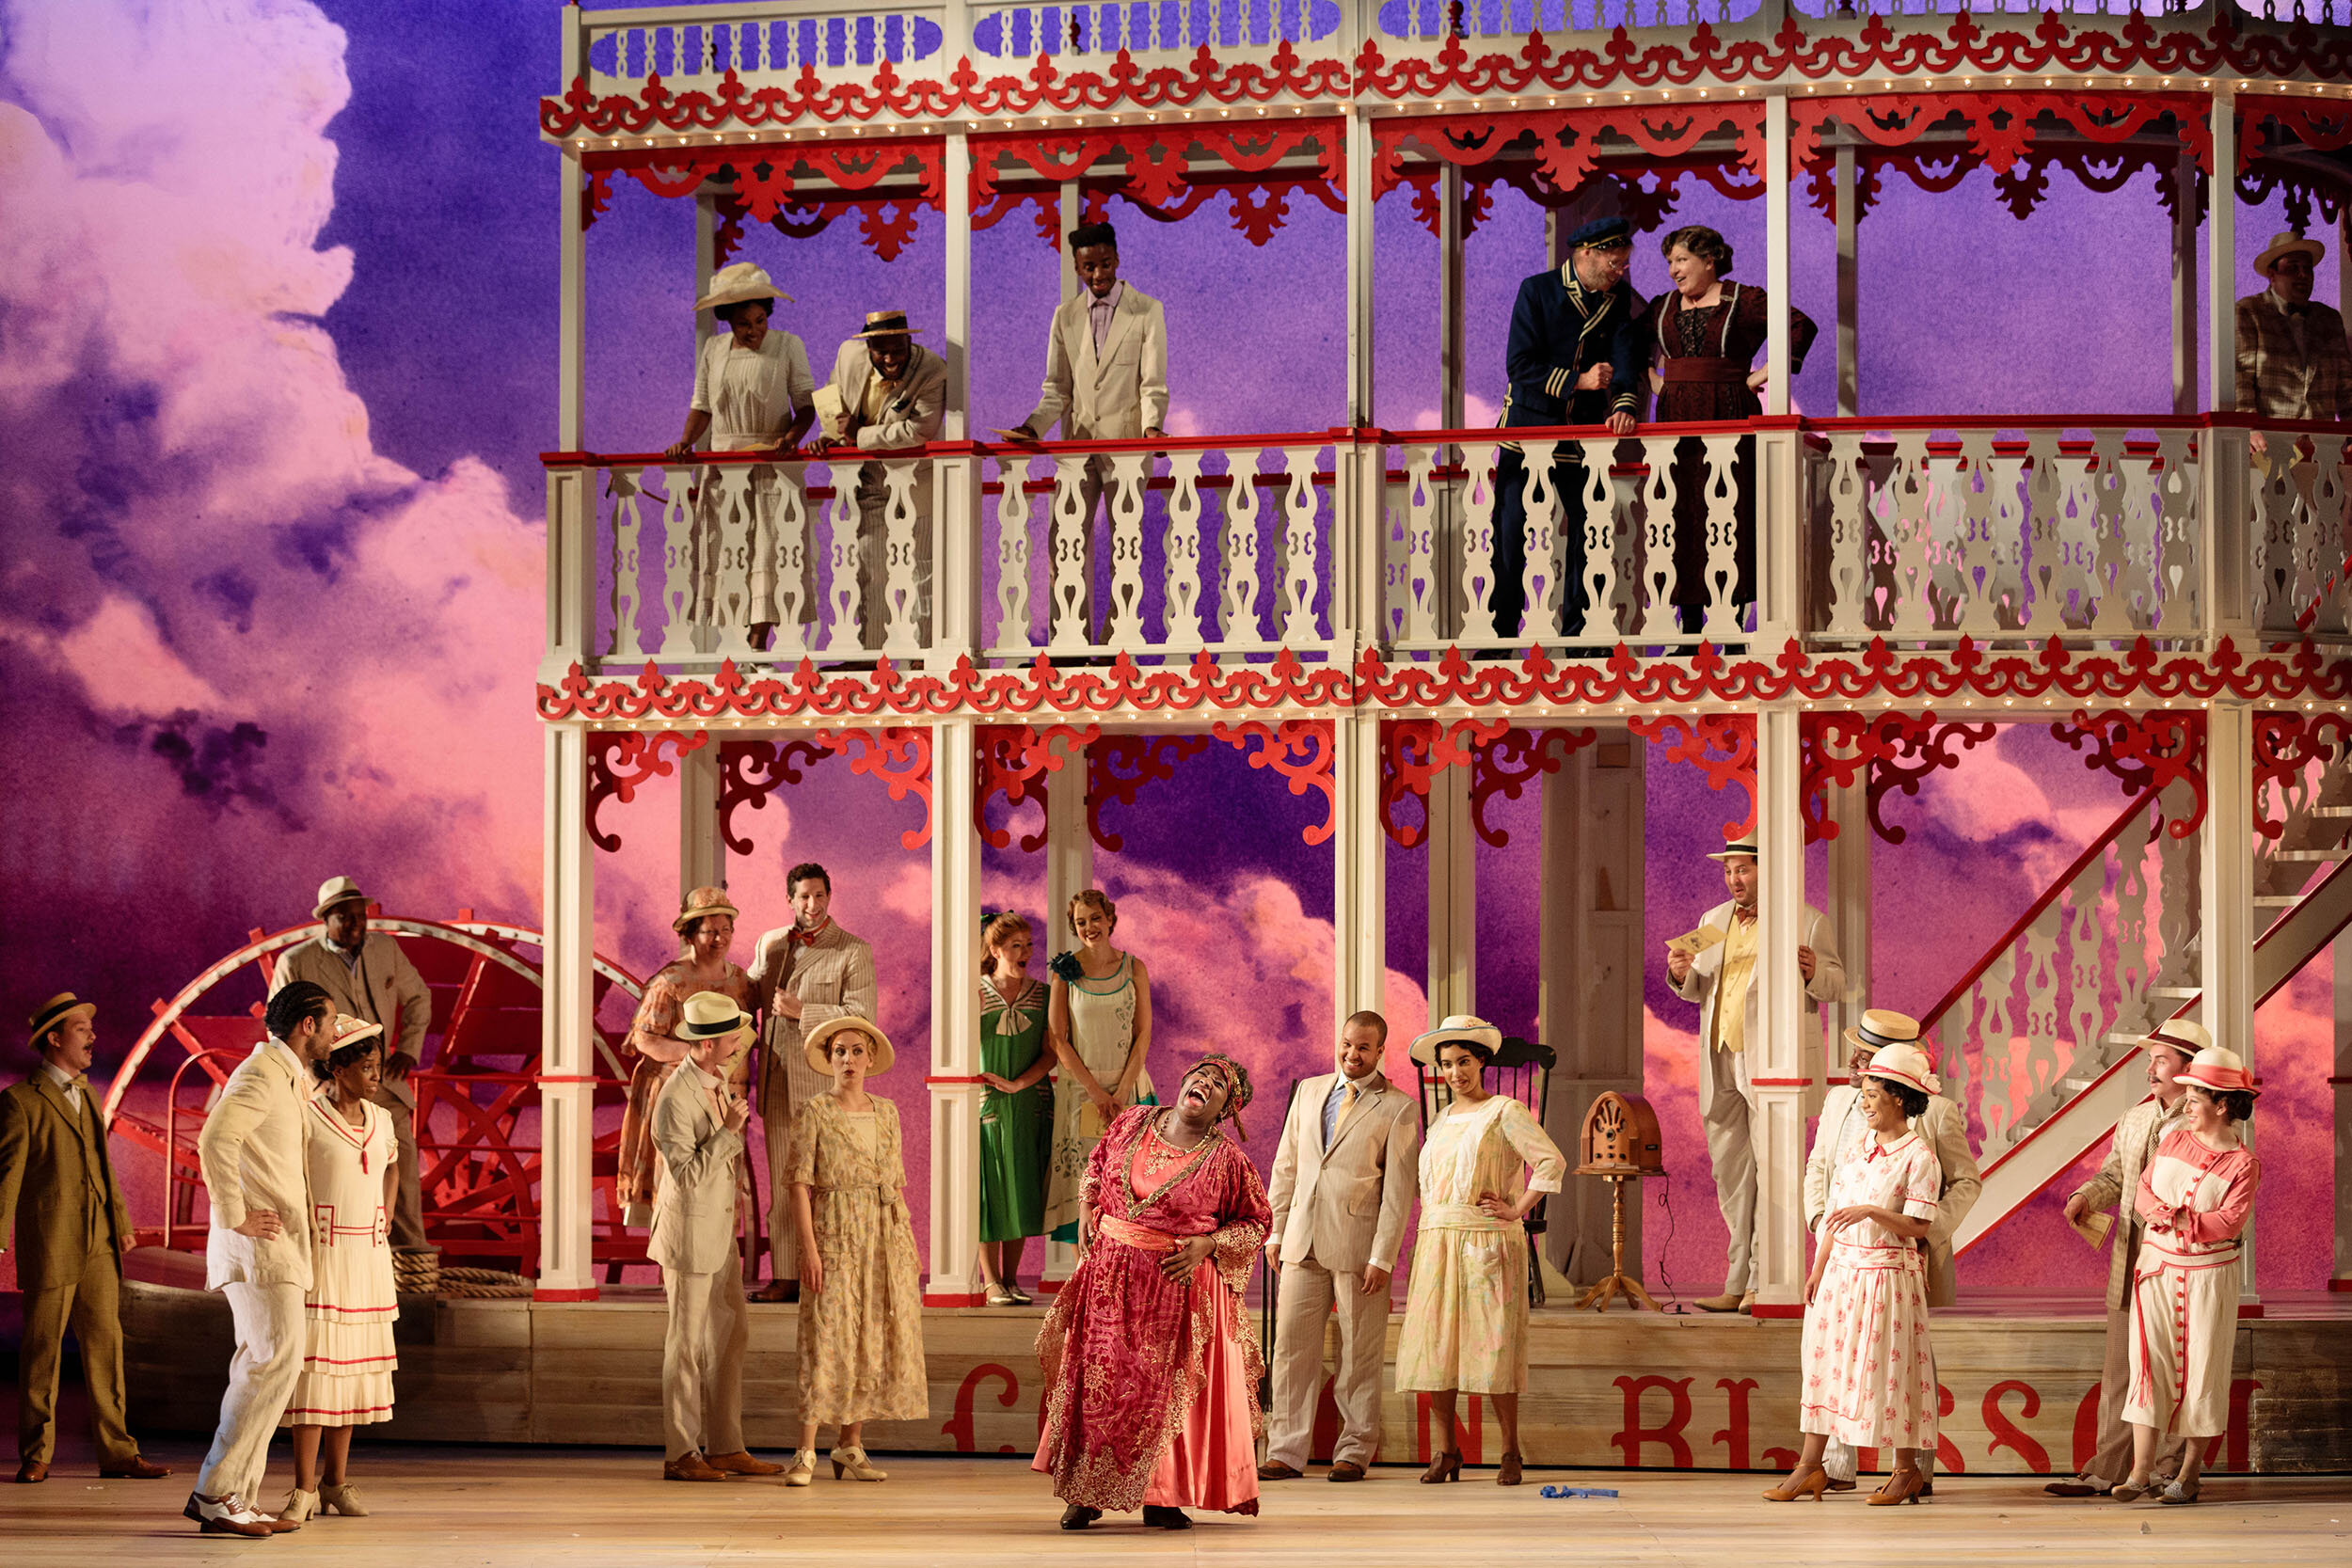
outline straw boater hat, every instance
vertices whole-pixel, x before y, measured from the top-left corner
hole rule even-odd
[[[739,911],[732,905],[724,889],[717,886],[696,887],[687,894],[682,901],[680,913],[673,920],[673,930],[681,932],[688,923],[707,916],[723,914],[737,920],[740,919]]]
[[[1752,829],[1739,838],[1727,841],[1721,851],[1708,854],[1708,858],[1720,862],[1735,858],[1758,859],[1758,853],[1756,831]]]
[[[384,1025],[350,1015],[339,1013],[330,1021],[328,1052],[357,1043],[371,1037],[381,1037]]]
[[[807,1032],[803,1040],[804,1054],[812,1069],[828,1076],[834,1074],[827,1044],[833,1036],[849,1031],[864,1033],[870,1040],[869,1064],[866,1075],[870,1078],[887,1071],[895,1060],[895,1053],[888,1038],[873,1022],[854,1015],[846,1015],[825,1021]]]
[[[711,279],[708,293],[696,301],[696,310],[712,309],[722,306],[748,301],[773,298],[788,302],[793,298],[776,288],[764,269],[753,262],[737,262],[721,269]]]
[[[2217,1092],[2240,1092],[2257,1098],[2261,1091],[2255,1087],[2253,1077],[2237,1053],[2223,1047],[2209,1046],[2197,1053],[2189,1067],[2179,1074],[2177,1081],[2194,1085]]]
[[[876,338],[919,334],[923,329],[909,326],[907,313],[901,309],[886,309],[867,313],[864,321],[864,331],[851,335],[853,340],[870,340]]]
[[[2185,1064],[2194,1061],[2200,1053],[2214,1048],[2210,1033],[2203,1025],[2174,1018],[2160,1024],[2144,1037],[2144,1043],[2150,1046],[2162,1046],[2179,1053]]]
[[[339,904],[355,899],[365,902],[368,897],[350,876],[339,876],[328,879],[320,885],[313,911],[313,918],[323,918],[330,909]]]
[[[1882,1051],[1898,1044],[1917,1045],[1921,1030],[1918,1022],[1901,1013],[1886,1009],[1868,1009],[1864,1012],[1859,1022],[1844,1030],[1843,1038],[1848,1045],[1875,1052]]]
[[[673,1031],[674,1037],[691,1042],[697,1042],[738,1034],[749,1034],[754,1028],[753,1020],[732,998],[716,991],[701,991],[690,995],[682,1005],[680,1021]]]
[[[1941,1085],[1926,1053],[1914,1043],[1895,1041],[1880,1049],[1866,1070],[1866,1076],[1878,1077],[1900,1084],[1931,1096],[1940,1094]]]
[[[1442,1020],[1439,1027],[1416,1037],[1408,1051],[1413,1061],[1433,1067],[1438,1065],[1439,1048],[1448,1041],[1468,1041],[1483,1045],[1490,1056],[1501,1049],[1502,1036],[1499,1027],[1472,1015],[1450,1015]]]
[[[73,992],[60,992],[46,1001],[28,1020],[30,1027],[28,1044],[38,1051],[42,1035],[65,1020],[77,1014],[87,1017],[94,1017],[96,1004],[79,1001]]]
[[[2274,235],[2269,244],[2256,258],[2256,269],[2265,275],[2281,256],[2300,250],[2308,255],[2314,266],[2325,257],[2326,247],[2323,242],[2290,231],[2282,231]]]

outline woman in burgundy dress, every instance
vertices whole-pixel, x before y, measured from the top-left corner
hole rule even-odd
[[[1654,416],[1656,423],[1740,421],[1762,413],[1759,392],[1769,376],[1766,368],[1750,369],[1768,336],[1768,299],[1763,290],[1728,280],[1734,255],[1728,243],[1713,229],[1692,225],[1668,233],[1661,246],[1674,286],[1650,305],[1660,383]],[[1676,483],[1675,584],[1671,594],[1685,632],[1702,631],[1710,594],[1708,571],[1708,465],[1703,442],[1691,437],[1677,443],[1673,473]],[[1741,620],[1755,596],[1754,442],[1742,441],[1734,463],[1737,532],[1732,580],[1724,585]],[[1798,373],[1819,329],[1802,311],[1791,311],[1790,376]]]

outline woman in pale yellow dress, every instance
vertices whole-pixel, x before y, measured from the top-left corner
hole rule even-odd
[[[814,1479],[819,1424],[837,1424],[839,1441],[831,1457],[834,1477],[880,1482],[887,1474],[870,1465],[861,1443],[867,1419],[921,1419],[929,1414],[917,1251],[903,1191],[906,1180],[897,1108],[889,1100],[866,1092],[866,1080],[889,1069],[895,1056],[887,1037],[870,1022],[850,1016],[826,1021],[809,1031],[803,1045],[811,1068],[834,1079],[834,1087],[812,1098],[794,1114],[788,1170],[800,1237],[802,1291],[797,1318],[797,1354],[802,1438],[785,1484],[804,1487]]]
[[[1111,1122],[1125,1110],[1138,1103],[1158,1103],[1146,1064],[1153,1030],[1150,975],[1142,960],[1111,945],[1118,919],[1115,904],[1100,890],[1087,889],[1073,896],[1068,907],[1069,921],[1080,946],[1050,960],[1053,980],[1048,1007],[1047,1043],[1057,1061],[1045,1223],[1053,1239],[1076,1243],[1081,1205],[1080,1192],[1090,1154]]]
[[[1453,1090],[1452,1103],[1429,1126],[1420,1156],[1421,1216],[1397,1358],[1397,1389],[1430,1393],[1433,1424],[1445,1443],[1421,1479],[1424,1483],[1458,1480],[1461,1463],[1454,1418],[1458,1389],[1484,1395],[1497,1417],[1504,1446],[1496,1481],[1504,1486],[1520,1483],[1518,1402],[1527,1376],[1528,1248],[1523,1218],[1546,1194],[1561,1190],[1565,1157],[1523,1105],[1484,1088],[1483,1071],[1501,1045],[1501,1030],[1474,1017],[1457,1016],[1413,1042],[1412,1059],[1439,1069]]]

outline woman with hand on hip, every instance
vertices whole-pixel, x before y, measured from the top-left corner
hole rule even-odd
[[[984,919],[980,989],[980,1074],[986,1082],[980,1112],[980,1267],[991,1306],[1029,1305],[1031,1299],[1019,1289],[1019,1270],[1025,1238],[1045,1234],[1046,1179],[1053,1129],[1053,1091],[1045,1081],[1055,1059],[1045,1049],[1047,987],[1026,974],[1032,949],[1031,927],[1021,915],[1006,911]]]
[[[1149,974],[1140,959],[1111,945],[1118,919],[1115,904],[1101,891],[1089,888],[1071,898],[1068,913],[1079,948],[1055,957],[1046,1037],[1058,1066],[1045,1221],[1055,1240],[1076,1242],[1083,1182],[1090,1152],[1113,1119],[1134,1104],[1158,1102],[1146,1067],[1152,1025]]]
[[[749,974],[728,958],[738,912],[723,887],[704,886],[688,892],[673,923],[682,952],[647,982],[627,1039],[631,1065],[617,1153],[615,1194],[628,1226],[650,1226],[660,1161],[651,1134],[652,1108],[662,1087],[692,1048],[676,1033],[687,999],[702,991],[722,994],[748,1012],[756,1005]],[[740,1093],[750,1067],[740,1056],[730,1069],[730,1080]]]
[[[1486,1090],[1482,1075],[1502,1043],[1501,1029],[1474,1017],[1459,1014],[1413,1042],[1411,1059],[1442,1071],[1453,1091],[1452,1103],[1430,1123],[1419,1158],[1421,1213],[1396,1366],[1396,1387],[1431,1393],[1432,1419],[1445,1443],[1421,1479],[1425,1483],[1458,1481],[1462,1460],[1454,1437],[1456,1391],[1478,1393],[1491,1402],[1503,1440],[1497,1484],[1518,1485],[1523,1463],[1518,1432],[1518,1395],[1527,1383],[1529,1257],[1524,1217],[1547,1194],[1561,1190],[1565,1158],[1523,1104]]]
[[[882,1482],[887,1474],[870,1465],[861,1443],[867,1419],[920,1419],[929,1414],[918,1260],[904,1189],[906,1180],[897,1107],[866,1088],[868,1078],[889,1070],[895,1052],[877,1025],[853,1015],[822,1022],[804,1035],[803,1048],[812,1069],[834,1077],[834,1087],[810,1099],[793,1117],[789,1167],[801,1255],[801,1299],[797,1318],[797,1352],[802,1438],[785,1484],[804,1487],[814,1479],[819,1424],[838,1425],[838,1442],[831,1456],[834,1477]]]
[[[2233,1354],[2241,1289],[2240,1243],[2260,1180],[2260,1165],[2239,1132],[2259,1092],[2237,1053],[2209,1045],[2181,1073],[2184,1123],[2164,1136],[2141,1178],[2135,1209],[2146,1227],[2135,1271],[2130,1341],[2131,1391],[2122,1413],[2135,1438],[2131,1473],[2109,1494],[2118,1501],[2132,1501],[2148,1492],[2160,1433],[2186,1438],[2178,1477],[2158,1495],[2164,1503],[2193,1504],[2200,1497],[2200,1472],[2209,1438],[2227,1432]]]
[[[1867,1130],[1861,1155],[1846,1159],[1834,1174],[1806,1293],[1806,1312],[1801,1343],[1801,1456],[1787,1481],[1762,1494],[1768,1500],[1820,1499],[1830,1479],[1821,1460],[1831,1437],[1854,1447],[1897,1449],[1893,1477],[1867,1500],[1874,1506],[1915,1502],[1926,1485],[1918,1456],[1934,1450],[1939,1401],[1926,1302],[1926,1259],[1919,1243],[1928,1235],[1939,1208],[1943,1174],[1934,1151],[1909,1126],[1941,1087],[1920,1049],[1899,1040],[1880,1050],[1866,1068],[1859,1101]]]

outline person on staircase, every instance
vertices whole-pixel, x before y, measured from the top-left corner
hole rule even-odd
[[[2122,1413],[2129,1394],[2131,1305],[2135,1274],[2146,1229],[2134,1203],[2141,1177],[2166,1136],[2182,1125],[2185,1087],[2179,1076],[2212,1040],[2203,1025],[2171,1019],[2144,1037],[2145,1079],[2151,1095],[2119,1117],[2106,1155],[2096,1174],[2067,1199],[2064,1217],[2079,1229],[2103,1216],[2112,1225],[2110,1265],[2106,1297],[2106,1322],[2095,1451],[2079,1475],[2045,1485],[2048,1494],[2067,1497],[2105,1496],[2130,1474],[2135,1438]],[[2184,1442],[2177,1433],[2160,1433],[2152,1467],[2153,1479],[2168,1485],[2178,1473]]]
[[[1698,1043],[1705,1059],[1698,1073],[1699,1103],[1720,1206],[1729,1235],[1723,1293],[1696,1304],[1714,1312],[1751,1311],[1756,1298],[1752,1284],[1758,1232],[1756,1167],[1751,1129],[1759,1117],[1747,1045],[1761,1034],[1755,966],[1761,949],[1759,911],[1760,868],[1756,833],[1752,831],[1708,857],[1720,863],[1729,899],[1706,912],[1698,930],[1668,946],[1668,974],[1676,993],[1701,1006]],[[1810,1007],[1843,1000],[1847,978],[1824,913],[1807,905],[1797,954],[1799,975]],[[1804,1041],[1803,1069],[1808,1082],[1820,1082],[1823,1072],[1818,1037]]]

